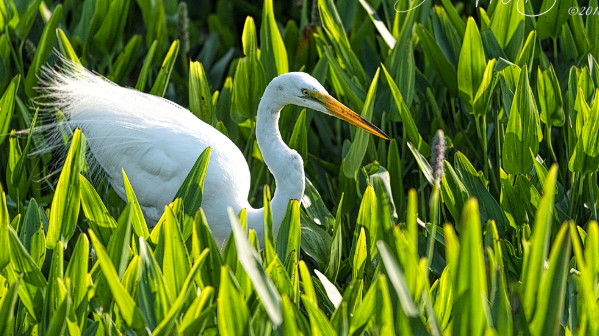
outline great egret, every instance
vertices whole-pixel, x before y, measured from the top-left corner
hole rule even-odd
[[[211,147],[211,155],[205,178],[202,206],[215,239],[219,244],[228,238],[231,230],[226,207],[230,206],[237,212],[246,207],[249,228],[254,229],[263,242],[263,209],[252,209],[247,199],[250,188],[250,173],[245,158],[237,146],[218,130],[200,120],[188,110],[163,98],[119,86],[87,70],[80,65],[64,60],[65,65],[60,69],[45,68],[41,79],[42,97],[50,99],[45,109],[58,109],[63,112],[71,128],[80,128],[87,137],[89,149],[98,165],[106,172],[109,182],[120,197],[127,200],[121,169],[126,172],[149,225],[155,225],[163,213],[165,205],[172,201],[177,191],[204,148]],[[331,97],[319,82],[306,73],[294,72],[277,76],[267,87],[258,106],[256,125],[256,136],[264,161],[275,178],[276,188],[272,201],[273,229],[276,235],[290,199],[301,199],[304,191],[304,172],[302,157],[283,142],[278,127],[280,111],[286,104],[295,104],[340,118],[378,136],[389,139],[381,130]],[[56,129],[50,137],[59,138]]]

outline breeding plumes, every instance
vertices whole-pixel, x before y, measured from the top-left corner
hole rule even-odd
[[[165,99],[131,89],[120,87],[106,79],[96,75],[77,64],[64,60],[65,65],[57,69],[45,68],[41,80],[42,106],[48,110],[60,109],[71,129],[80,128],[86,136],[92,160],[99,169],[105,172],[111,185],[119,196],[126,200],[122,171],[126,172],[149,226],[155,225],[161,216],[165,205],[170,203],[198,157],[207,147],[211,147],[211,155],[205,178],[202,206],[215,239],[220,243],[228,238],[231,231],[226,207],[230,206],[237,212],[246,207],[248,224],[263,241],[263,209],[252,209],[247,199],[250,188],[250,172],[244,156],[234,143],[216,129],[200,120],[188,110]],[[275,77],[267,87],[259,104],[256,122],[256,138],[265,163],[275,178],[276,188],[272,201],[273,227],[275,235],[284,216],[289,199],[301,199],[304,191],[304,172],[302,157],[284,143],[278,129],[280,111],[285,105],[294,104],[340,118],[383,138],[388,138],[381,130],[331,97],[317,80],[305,73],[294,72]],[[62,145],[58,126],[47,132],[49,143]]]

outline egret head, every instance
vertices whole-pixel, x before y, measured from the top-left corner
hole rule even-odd
[[[290,72],[277,77],[273,80],[269,86],[274,86],[275,89],[273,93],[279,97],[275,99],[284,100],[286,104],[293,104],[308,108],[333,116],[350,123],[384,139],[389,139],[389,137],[377,127],[332,97],[316,79],[306,73],[298,72]]]

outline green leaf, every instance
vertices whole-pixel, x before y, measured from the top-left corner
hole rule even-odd
[[[328,265],[325,271],[326,277],[333,283],[337,282],[336,281],[339,269],[342,262],[343,246],[343,229],[342,214],[343,194],[338,204],[337,212],[334,224],[333,236],[332,241],[331,248],[331,252]]]
[[[179,48],[179,41],[175,40],[171,45],[167,54],[163,62],[160,70],[153,86],[149,93],[158,96],[163,97],[166,91],[171,74],[178,54]]]
[[[516,60],[516,66],[523,67],[527,64],[532,64],[528,69],[532,72],[532,65],[535,54],[536,37],[537,37],[536,31],[532,30],[527,38],[521,51]]]
[[[281,325],[283,318],[281,311],[281,298],[275,286],[265,272],[261,265],[261,260],[257,252],[251,246],[246,237],[245,231],[242,227],[233,210],[229,206],[228,211],[233,233],[235,237],[235,241],[240,263],[251,280],[254,287],[274,327],[277,328]],[[299,205],[296,199],[295,203],[298,209],[297,219],[298,232],[299,230]]]
[[[260,60],[264,66],[265,78],[268,83],[277,76],[288,72],[288,58],[284,43],[275,20],[272,0],[267,0],[263,2],[262,23],[260,31],[261,50],[260,51]]]
[[[20,75],[16,75],[11,81],[9,85],[4,92],[0,100],[0,144],[4,141],[7,135],[12,117],[14,109],[15,102],[15,98],[19,85],[20,79]]]
[[[158,44],[158,40],[154,40],[147,52],[145,60],[144,60],[142,68],[138,77],[138,80],[135,87],[136,90],[143,92],[146,86],[146,82],[150,71],[150,67],[152,63],[155,52]]]
[[[363,278],[364,271],[366,262],[368,258],[368,251],[366,241],[366,235],[363,227],[361,227],[359,233],[358,239],[355,246],[355,250],[352,262],[352,278],[359,279]]]
[[[15,316],[14,312],[18,296],[18,292],[20,285],[19,280],[11,285],[5,290],[3,295],[0,299],[0,333],[7,335],[14,335],[14,324]]]
[[[29,98],[33,98],[37,95],[34,89],[38,82],[38,78],[42,65],[46,63],[46,60],[51,50],[56,37],[56,30],[60,22],[62,14],[62,5],[57,5],[45,27],[40,38],[40,42],[38,43],[35,55],[31,65],[27,73],[24,84],[25,92]]]
[[[383,38],[386,43],[390,49],[394,48],[396,41],[395,39],[384,23],[373,8],[372,8],[370,4],[364,0],[360,0],[360,3],[369,16],[373,23],[375,27]]]
[[[70,280],[70,297],[73,303],[72,308],[72,312],[76,312],[80,304],[87,304],[87,294],[88,290],[87,286],[89,247],[89,241],[86,235],[82,233],[79,236],[66,270],[65,277]]]
[[[85,163],[86,138],[78,128],[74,133],[69,151],[61,172],[59,180],[53,198],[46,244],[49,249],[54,249],[58,240],[67,242],[75,232],[80,206],[80,180],[79,175]]]
[[[308,163],[308,145],[307,136],[306,113],[306,109],[302,109],[298,118],[294,126],[289,142],[289,147],[295,150],[299,153],[303,160],[304,166]]]
[[[294,253],[296,260],[299,260],[299,255],[301,240],[301,232],[300,217],[299,202],[296,200],[290,200],[288,203],[285,215],[281,223],[277,234],[277,238],[275,246],[276,252],[280,260],[286,260],[290,253]]]
[[[536,280],[535,288],[527,287],[533,290],[538,290],[536,308],[530,326],[532,333],[539,335],[544,335],[554,333],[560,326],[566,295],[566,287],[568,275],[570,256],[571,244],[569,224],[565,222],[560,229],[555,239],[552,244],[552,249],[548,259],[549,266],[545,271],[541,271],[542,275],[539,283],[539,273],[535,274]],[[536,247],[531,246],[531,249],[536,249]],[[551,190],[546,190],[551,194]],[[537,246],[544,246],[540,244]],[[553,171],[557,170],[552,168]]]
[[[249,17],[246,20],[243,33],[243,40],[244,52],[246,56],[238,61],[233,84],[233,94],[231,116],[236,123],[240,123],[255,116],[261,96],[266,86],[265,74],[262,63],[258,58],[256,43],[256,33],[253,18]]]
[[[165,279],[156,260],[153,252],[143,237],[139,237],[139,248],[140,254],[138,284],[138,290],[137,307],[135,306],[135,313],[140,315],[139,320],[146,322],[148,327],[153,330],[164,320],[174,300],[174,296],[169,295]]]
[[[228,336],[233,336],[250,335],[249,324],[249,311],[235,283],[234,277],[229,270],[224,264],[221,268],[221,280],[217,303],[217,308],[218,330],[221,335]]]
[[[564,124],[565,120],[564,112],[563,108],[562,95],[559,82],[552,64],[548,69],[542,72],[539,66],[537,80],[537,89],[541,111],[541,121],[549,126],[556,126],[560,127]]]
[[[544,0],[539,11],[537,23],[538,36],[540,40],[550,37],[554,39],[559,37],[562,26],[568,19],[571,15],[568,13],[568,9],[573,5],[571,0],[554,1],[550,0]]]
[[[133,229],[136,235],[145,239],[149,238],[149,233],[145,219],[139,203],[127,176],[124,170],[122,170],[123,179],[127,197],[127,203],[131,205],[132,217],[132,221]]]
[[[526,214],[526,209],[521,203],[517,192],[513,186],[507,174],[501,168],[500,173],[500,180],[501,186],[500,205],[506,216],[508,221],[513,228],[520,229],[525,222]]]
[[[101,24],[95,32],[93,38],[94,46],[107,54],[111,54],[115,47],[115,46],[119,44],[114,42],[122,38],[124,23],[126,22],[129,4],[130,2],[126,0],[114,0],[108,5],[107,12],[103,13],[103,19]]]
[[[494,70],[496,63],[496,59],[491,59],[487,64],[482,79],[481,84],[478,89],[474,98],[474,110],[477,115],[485,115],[491,103],[493,94],[497,81],[498,76],[496,76]]]
[[[80,183],[80,190],[82,207],[89,226],[104,245],[108,244],[112,233],[117,226],[116,222],[110,215],[97,192],[91,184],[82,174],[79,175]]]
[[[310,324],[311,330],[312,335],[329,335],[333,336],[337,335],[329,320],[325,314],[320,310],[317,304],[313,301],[306,295],[302,295],[301,299],[308,314],[310,320]]]
[[[399,90],[397,85],[389,74],[383,65],[383,70],[395,101],[401,120],[403,124],[406,128],[408,138],[412,143],[416,144],[416,148],[425,155],[429,156],[431,151],[430,147],[422,138],[414,121],[410,112],[405,103]]]
[[[25,248],[30,254],[40,269],[45,259],[46,251],[45,241],[43,228],[37,202],[32,198],[29,203],[27,210],[25,214],[19,238]]]
[[[211,286],[218,290],[220,281],[220,270],[222,263],[220,252],[213,237],[212,233],[208,224],[203,210],[200,208],[196,213],[193,223],[192,244],[192,249],[191,256],[193,260],[197,260],[203,250],[207,248],[210,250],[204,266],[205,270],[204,272],[200,272],[201,282],[203,286]]]
[[[123,50],[118,56],[113,67],[114,67],[114,81],[117,83],[123,83],[133,69],[137,61],[139,51],[141,43],[141,35],[134,35],[128,42]]]
[[[483,333],[487,326],[487,319],[486,312],[490,311],[487,305],[487,284],[485,266],[483,252],[481,225],[480,218],[478,212],[478,202],[472,198],[467,201],[464,207],[464,211],[462,215],[460,228],[461,236],[461,245],[453,288],[455,295],[453,330],[453,334],[474,334],[478,335]]]
[[[193,286],[193,280],[197,275],[200,268],[208,253],[208,250],[204,250],[200,256],[195,262],[184,282],[178,295],[172,304],[165,317],[152,333],[153,336],[162,336],[171,335],[179,320],[178,318],[180,313],[186,304],[187,299],[192,292]],[[209,295],[211,291],[207,291]]]
[[[118,275],[106,251],[92,230],[88,231],[92,243],[96,252],[97,257],[103,273],[107,280],[111,292],[119,309],[120,314],[127,325],[137,330],[143,329],[146,323],[134,301],[120,282]]]
[[[532,319],[539,303],[539,279],[540,275],[544,274],[544,265],[549,250],[551,235],[551,228],[553,220],[554,202],[554,193],[558,170],[557,165],[553,165],[550,170],[544,185],[544,192],[536,214],[535,221],[531,238],[529,248],[524,250],[524,261],[522,269],[522,280],[523,292],[522,303],[524,312],[528,320]]]
[[[180,228],[180,224],[175,216],[170,206],[165,206],[165,220],[162,225],[162,232],[161,242],[164,241],[164,253],[162,263],[162,268],[166,284],[171,298],[177,297],[182,291],[188,275],[191,269],[191,262]]]
[[[460,54],[457,73],[457,79],[460,96],[464,101],[467,111],[471,113],[475,113],[474,104],[474,100],[481,85],[485,71],[486,64],[482,41],[480,34],[474,19],[470,16],[467,26]],[[480,114],[486,111],[475,111]],[[492,76],[491,72],[488,76]]]
[[[22,41],[26,39],[34,23],[36,18],[39,11],[41,0],[36,0],[29,2],[24,13],[21,14],[20,17],[15,16],[18,22],[15,28],[14,26],[16,36]]]
[[[542,133],[539,122],[539,117],[536,105],[532,91],[529,85],[527,66],[525,65],[520,73],[520,77],[510,112],[509,119],[502,151],[502,161],[506,172],[510,174],[525,174],[529,172],[532,167],[533,162],[529,154],[531,149],[535,157],[539,149],[539,143],[542,138]]]
[[[393,286],[399,299],[403,312],[408,317],[415,317],[420,315],[418,310],[410,293],[410,289],[400,266],[387,245],[384,241],[378,241],[377,246],[381,255],[382,260],[385,266],[389,279]]]
[[[4,254],[8,254],[11,260],[12,265],[17,273],[21,274],[23,281],[34,286],[42,289],[46,287],[46,280],[40,270],[39,270],[36,262],[27,251],[25,247],[21,242],[13,229],[9,228],[10,245],[4,247],[10,250]]]
[[[64,32],[61,28],[57,28],[56,33],[58,38],[58,42],[61,54],[68,59],[74,62],[74,63],[81,64],[81,63],[69,40]]]
[[[207,147],[199,156],[174,197],[183,199],[183,206],[185,213],[185,228],[191,227],[188,223],[190,223],[201,205],[204,186],[205,177],[211,154],[211,148]],[[184,231],[183,234],[184,238],[187,238],[191,232]]]
[[[498,230],[501,236],[505,233],[508,228],[508,222],[500,206],[495,199],[485,187],[483,183],[480,179],[478,173],[463,153],[457,152],[455,156],[455,162],[457,173],[467,190],[470,197],[474,197],[479,201],[480,209],[480,216],[483,222],[486,222],[491,219],[496,221]]]
[[[388,290],[386,277],[380,273],[367,292],[362,302],[355,311],[350,322],[350,334],[352,334],[361,327],[372,321],[373,325],[384,335],[394,335],[394,319],[390,296]]]
[[[587,105],[582,88],[579,85],[575,106],[580,106],[580,110],[577,115],[576,131],[578,137],[574,151],[569,162],[569,169],[573,172],[578,172],[587,173],[596,171],[599,166],[599,102],[595,98],[592,108]],[[594,94],[598,96],[599,88]]]
[[[332,228],[336,220],[329,211],[326,206],[324,200],[318,191],[314,186],[310,180],[306,176],[305,181],[305,185],[304,194],[301,200],[303,206],[305,210],[307,215],[317,224],[328,230],[330,228]]]
[[[458,83],[457,74],[454,66],[447,60],[438,44],[437,44],[432,35],[428,32],[424,26],[418,23],[416,28],[416,32],[420,40],[427,58],[431,63],[431,65],[440,76],[452,97],[458,96],[459,91],[458,88]]]
[[[190,61],[189,70],[189,110],[200,119],[210,125],[214,125],[215,121],[215,111],[211,102],[211,94],[210,85],[202,64],[199,62]]]
[[[365,130],[357,128],[354,140],[346,157],[345,158],[344,173],[347,178],[356,178],[359,169],[367,149],[369,139],[371,138],[369,133]],[[379,67],[371,83],[364,105],[361,115],[363,119],[369,121],[372,119],[374,106],[380,69]]]

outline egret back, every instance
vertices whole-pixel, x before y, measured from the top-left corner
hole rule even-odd
[[[164,210],[164,205],[171,201],[196,160],[206,147],[211,147],[211,156],[205,180],[204,193],[211,196],[205,198],[202,205],[208,217],[219,208],[226,209],[227,204],[237,209],[246,208],[250,184],[250,174],[244,157],[234,143],[216,129],[200,120],[188,110],[163,98],[120,87],[74,63],[65,61],[65,65],[58,70],[46,67],[43,72],[40,104],[49,114],[58,109],[65,115],[66,122],[71,129],[80,128],[87,137],[89,152],[93,157],[91,171],[95,174],[105,172],[112,186],[122,199],[126,199],[122,171],[126,172],[150,225],[155,224]],[[51,148],[63,147],[60,127],[49,128],[46,135]]]

